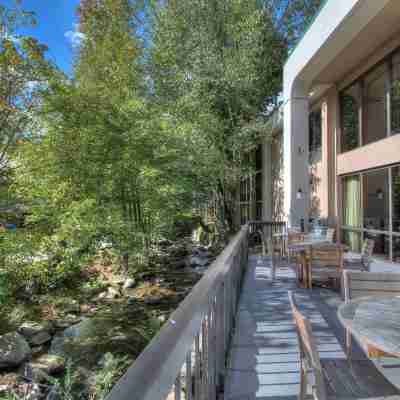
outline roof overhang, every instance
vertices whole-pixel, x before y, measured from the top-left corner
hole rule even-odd
[[[341,80],[345,75],[350,73],[380,47],[384,43],[391,39],[400,29],[400,0],[328,0],[318,16],[291,55],[284,68],[284,102],[294,97],[302,97],[309,96],[311,92],[318,92]]]

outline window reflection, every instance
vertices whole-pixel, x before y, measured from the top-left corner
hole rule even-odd
[[[391,92],[391,126],[392,134],[400,133],[400,54],[396,54],[393,59],[392,77]]]
[[[341,141],[341,151],[344,152],[355,149],[359,146],[359,112],[361,99],[360,92],[360,87],[358,83],[353,85],[341,93],[340,99],[341,107],[342,124]]]
[[[364,220],[364,228],[367,229],[372,230],[389,231],[389,220],[390,216],[389,209],[389,184],[388,169],[381,170],[365,173],[363,178]]]
[[[361,250],[361,235],[360,233],[347,230],[344,230],[342,234],[343,242],[346,246],[348,246],[351,251],[356,252],[360,252]]]
[[[387,137],[386,122],[386,113],[385,108],[386,91],[385,87],[386,79],[386,65],[381,65],[373,70],[372,72],[365,77],[364,85],[365,85],[364,107],[365,123],[365,129],[363,129],[363,145],[365,145]]]
[[[374,257],[381,258],[387,260],[391,259],[390,258],[390,239],[389,235],[382,234],[378,233],[365,232],[364,234],[364,238],[367,239],[371,239],[373,240],[375,244],[373,253]]]

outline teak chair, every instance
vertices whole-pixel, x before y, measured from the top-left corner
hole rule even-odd
[[[339,288],[343,270],[343,249],[341,245],[337,244],[330,244],[322,247],[315,247],[311,249],[310,255],[310,269],[308,287],[312,289],[312,279],[324,280],[335,279],[335,286]]]
[[[370,296],[374,296],[396,294],[400,294],[400,273],[377,273],[353,271],[344,271],[343,275],[344,293],[345,302],[361,297]],[[392,356],[370,345],[367,345],[367,353],[369,357],[389,357]],[[346,347],[348,358],[351,358],[351,332],[346,328]]]
[[[289,292],[288,294],[293,316],[295,326],[298,338],[298,342],[300,351],[300,387],[299,400],[306,399],[307,395],[308,381],[308,376],[310,370],[314,377],[314,383],[312,386],[312,394],[314,399],[325,400],[328,398],[321,364],[319,355],[315,340],[309,320],[303,316],[297,307],[293,293]]]
[[[345,359],[327,359],[321,360],[313,333],[310,321],[299,311],[293,293],[289,292],[289,299],[293,315],[293,319],[297,334],[300,353],[300,383],[299,400],[309,399],[308,390],[311,387],[311,398],[315,400],[351,400],[368,398],[376,400],[385,398],[390,399],[385,396],[399,395],[398,389],[391,384],[375,367],[370,365],[370,369],[365,370],[365,362],[370,363],[370,361],[357,361],[351,368]],[[312,379],[309,378],[311,374]]]
[[[336,230],[333,228],[328,228],[327,230],[326,237],[327,241],[332,242],[330,243],[334,243],[335,236]]]
[[[344,268],[349,270],[368,271],[370,270],[371,259],[375,245],[375,241],[371,239],[365,239],[363,244],[362,249],[360,254],[356,254],[352,253],[350,257],[346,257],[346,253],[344,256]]]

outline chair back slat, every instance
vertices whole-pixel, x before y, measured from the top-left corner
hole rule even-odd
[[[372,256],[375,245],[375,241],[371,239],[365,239],[363,243],[362,249],[361,253],[363,257],[367,257],[368,258]]]
[[[328,228],[327,230],[326,237],[328,241],[334,243],[335,236],[336,230],[333,228]]]
[[[344,285],[345,301],[361,297],[377,295],[388,295],[400,293],[400,273],[374,273],[370,272],[344,271]]]
[[[315,393],[315,397],[320,400],[327,400],[327,395],[326,388],[321,365],[320,358],[310,322],[299,310],[296,303],[293,293],[289,292],[288,294],[293,316],[294,323],[295,325],[299,343],[301,363],[307,370],[310,369],[313,373],[315,380],[315,387],[313,387],[313,392]]]
[[[341,245],[330,245],[328,246],[312,248],[310,259],[312,264],[321,265],[328,267],[331,267],[342,270],[343,266],[343,251]]]

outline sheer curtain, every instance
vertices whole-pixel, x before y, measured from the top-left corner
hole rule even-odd
[[[359,176],[352,176],[344,178],[343,183],[343,223],[346,227],[350,227],[359,228],[361,225],[361,188]],[[355,250],[359,251],[361,246],[359,233],[355,232],[348,231],[348,239],[350,247]]]

